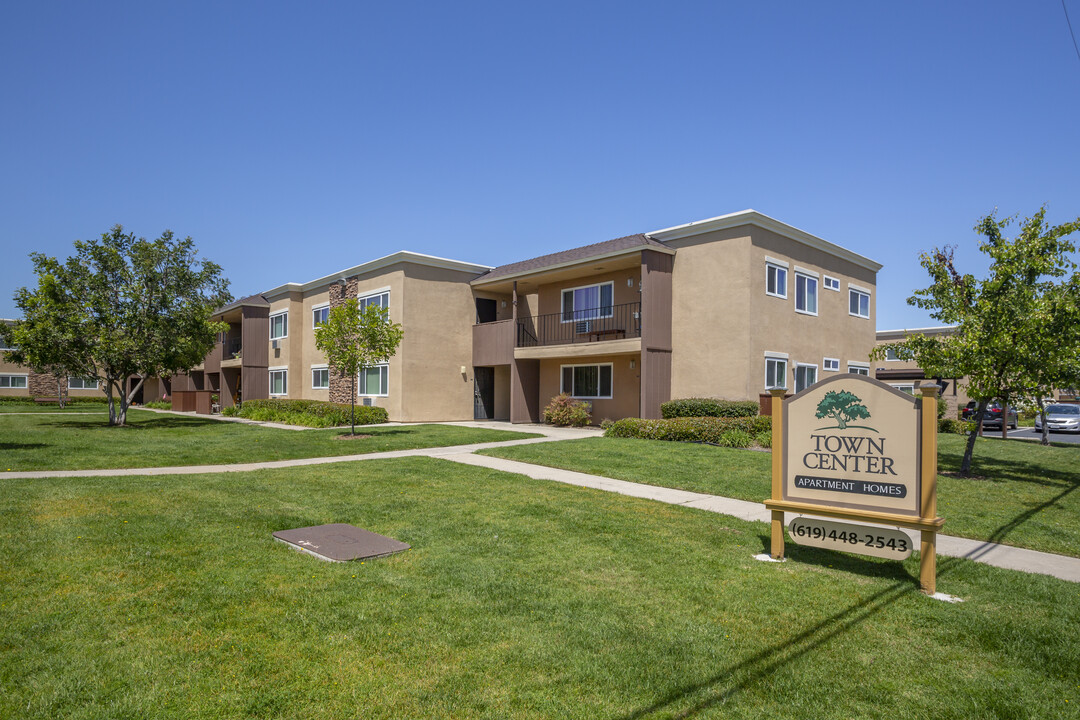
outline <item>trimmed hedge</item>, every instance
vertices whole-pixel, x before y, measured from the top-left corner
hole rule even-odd
[[[312,400],[267,399],[244,401],[240,410],[222,414],[234,415],[248,419],[267,422],[275,422],[312,427],[329,427],[346,426],[350,424],[351,405]],[[388,422],[388,411],[382,407],[357,405],[355,409],[355,421],[357,425],[364,425]]]
[[[730,418],[753,417],[759,414],[759,403],[752,401],[733,401],[710,398],[685,398],[671,401],[661,404],[661,413],[663,418],[668,419],[686,417],[721,417]]]
[[[0,404],[11,405],[36,405],[34,397],[26,396],[0,396]],[[74,404],[107,404],[108,400],[106,396],[96,397],[72,397],[68,396],[65,401],[65,405]],[[47,395],[42,397],[56,397]]]
[[[636,418],[627,418],[613,422],[605,430],[604,437],[631,438],[686,442],[701,442],[733,447],[749,447],[757,437],[771,433],[771,417],[765,416],[732,418],[714,417],[693,417],[652,420]]]

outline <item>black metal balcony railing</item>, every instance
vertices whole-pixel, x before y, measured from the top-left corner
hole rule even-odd
[[[518,319],[516,347],[528,347],[591,342],[637,337],[641,337],[641,302],[586,309],[563,313],[556,313]]]
[[[231,338],[227,345],[225,359],[229,359],[234,357],[241,352],[242,346],[241,338]]]

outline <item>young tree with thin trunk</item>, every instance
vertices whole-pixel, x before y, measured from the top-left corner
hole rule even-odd
[[[316,347],[326,355],[328,364],[340,375],[349,376],[351,380],[351,434],[355,435],[356,378],[361,370],[387,361],[395,354],[403,336],[403,331],[400,324],[389,322],[387,309],[376,305],[369,305],[361,311],[358,300],[353,298],[330,310],[326,322],[315,328]]]
[[[998,397],[1006,404],[1033,397],[1040,382],[1031,369],[1041,353],[1035,351],[1036,346],[1052,345],[1055,339],[1048,336],[1061,318],[1046,319],[1042,314],[1060,312],[1047,299],[1064,286],[1058,281],[1076,268],[1068,256],[1076,249],[1066,237],[1080,228],[1080,219],[1054,227],[1045,225],[1045,207],[1021,223],[1019,236],[1009,240],[1002,232],[1015,218],[998,220],[993,213],[981,219],[974,229],[982,236],[978,248],[990,258],[989,276],[981,280],[957,270],[951,246],[920,255],[920,261],[931,277],[931,286],[916,292],[907,303],[931,311],[931,317],[957,327],[955,333],[945,336],[914,335],[903,342],[876,347],[871,357],[881,359],[890,347],[902,357],[916,360],[928,377],[968,377],[967,393],[977,400],[976,427],[982,424],[989,401]],[[962,475],[969,476],[977,433],[970,433],[960,471]],[[1059,351],[1076,354],[1080,348],[1061,346]]]
[[[119,224],[96,240],[75,242],[76,255],[63,262],[36,252],[31,254],[38,280],[37,291],[20,290],[15,299],[26,319],[14,323],[14,339],[23,338],[22,352],[47,354],[62,351],[61,364],[68,371],[103,382],[108,396],[111,426],[125,425],[127,408],[147,377],[165,377],[189,370],[203,360],[226,325],[210,321],[213,310],[232,300],[218,264],[198,259],[192,238],[178,239],[168,230],[153,242],[125,232]],[[23,333],[22,328],[44,323],[65,337],[72,333],[78,342],[54,344],[50,332]],[[43,309],[25,301],[44,294],[55,301]],[[126,382],[131,376],[139,379],[129,390]]]

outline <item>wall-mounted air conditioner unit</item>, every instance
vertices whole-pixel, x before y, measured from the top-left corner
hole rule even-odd
[[[373,404],[373,399],[369,397],[366,397],[362,399],[362,405],[367,406],[372,406]]]
[[[275,349],[279,349],[280,345],[280,341],[276,339],[272,341],[272,348]]]
[[[575,323],[575,332],[578,334],[585,334],[591,332],[591,321],[579,321]]]

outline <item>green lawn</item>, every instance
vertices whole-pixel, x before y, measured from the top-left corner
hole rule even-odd
[[[965,479],[946,475],[939,476],[939,514],[946,519],[944,533],[1080,557],[1080,473],[1076,470],[1080,457],[1080,447],[1042,447],[1036,444],[983,438],[976,443],[974,469],[982,478]],[[679,443],[615,438],[590,438],[579,440],[483,450],[485,454],[638,482],[761,502],[770,495],[771,453]],[[951,473],[959,468],[966,438],[956,435],[939,435],[939,470]]]
[[[4,471],[140,467],[235,463],[356,454],[414,448],[444,446],[537,437],[533,434],[432,424],[428,425],[368,428],[357,427],[358,433],[369,434],[371,438],[345,439],[337,437],[350,431],[346,429],[312,430],[284,430],[196,417],[131,410],[126,427],[108,428],[106,416],[68,415],[0,415],[0,480]]]
[[[8,480],[0,484],[0,687],[0,718],[69,718],[661,718],[1043,718],[1076,717],[1080,699],[1080,645],[1071,629],[1080,626],[1078,585],[953,559],[940,562],[939,589],[966,599],[959,606],[932,600],[916,591],[917,557],[902,564],[792,547],[786,564],[758,563],[767,528],[715,514],[423,458],[224,475]],[[271,531],[327,522],[347,522],[409,542],[414,549],[390,558],[348,565],[324,563],[272,541]]]

